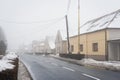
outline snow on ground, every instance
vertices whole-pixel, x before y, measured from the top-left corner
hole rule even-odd
[[[9,62],[14,62],[11,60],[13,60],[18,57],[17,56],[15,53],[10,53],[8,54],[1,59],[0,60],[0,72],[7,69],[13,69],[15,66]]]
[[[3,59],[8,59],[13,60],[18,57],[17,56],[14,52],[9,52],[7,55],[2,58]]]
[[[93,59],[89,58],[87,59],[83,59],[82,58],[81,63],[85,65],[89,65],[98,67],[105,68],[113,70],[119,70],[120,72],[120,61],[97,61]]]
[[[11,61],[7,60],[0,60],[0,72],[7,69],[13,69],[14,67],[15,66],[10,63],[9,62]]]
[[[61,58],[63,60],[68,61],[74,63],[75,63],[86,66],[92,66],[98,68],[102,68],[112,70],[120,71],[120,61],[98,61],[91,58],[85,58],[81,60],[77,60],[73,59],[60,57],[57,53],[56,55],[50,55],[57,58]]]

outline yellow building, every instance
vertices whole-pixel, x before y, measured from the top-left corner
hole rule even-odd
[[[80,37],[80,45],[79,43],[80,49],[80,54],[85,54],[86,59],[87,58],[91,58],[99,60],[120,60],[120,10],[118,10],[114,12],[101,17],[87,22],[82,26],[81,27],[80,29],[81,35],[79,35]],[[78,36],[76,35],[71,37],[70,38],[70,45],[71,51],[73,54],[77,54],[78,52]]]

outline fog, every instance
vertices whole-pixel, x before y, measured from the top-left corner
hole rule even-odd
[[[66,15],[67,10],[68,0],[0,0],[0,25],[4,31],[4,32],[6,36],[8,47],[9,50],[13,50],[18,48],[20,44],[32,44],[30,43],[34,40],[41,40],[45,39],[46,36],[50,36],[54,38],[56,36],[57,30],[60,30],[62,34],[63,38],[66,38],[66,29],[64,16]],[[101,16],[116,10],[119,9],[120,9],[119,0],[80,0],[80,19],[81,25],[87,21]],[[77,34],[77,1],[79,0],[71,0],[70,8],[69,9],[68,16],[69,28],[70,36]]]

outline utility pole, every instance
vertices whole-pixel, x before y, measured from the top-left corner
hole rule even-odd
[[[65,15],[66,25],[67,34],[67,38],[68,50],[68,54],[70,54],[70,47],[69,36],[69,32],[68,23],[68,19],[67,15]]]
[[[80,0],[78,0],[78,54],[80,54]]]
[[[105,54],[106,52],[105,57],[105,58],[107,62],[109,60],[108,56],[109,57],[108,53],[108,49],[107,36],[107,26],[105,29]]]

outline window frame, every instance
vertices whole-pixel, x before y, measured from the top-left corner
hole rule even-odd
[[[92,51],[97,52],[98,52],[98,43],[92,43]]]
[[[84,50],[83,45],[83,44],[80,44],[80,51],[83,52],[83,48]]]
[[[71,52],[74,52],[74,45],[71,45]]]

